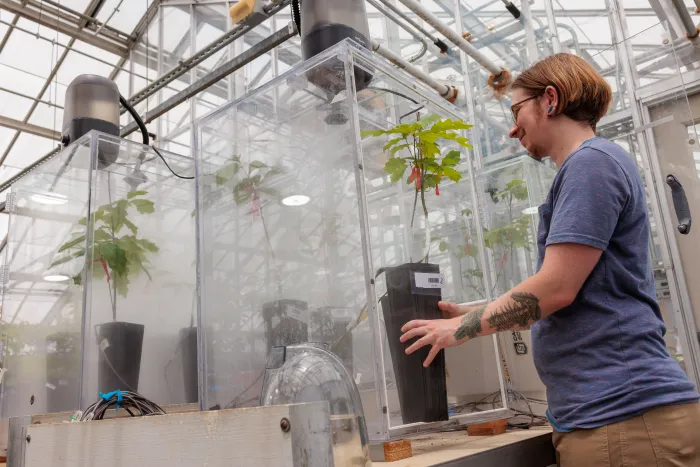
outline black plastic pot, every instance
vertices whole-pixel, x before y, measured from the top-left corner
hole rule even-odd
[[[416,287],[414,273],[439,273],[439,266],[425,263],[410,263],[391,268],[385,268],[387,294],[380,299],[395,374],[400,406],[404,424],[448,420],[445,362],[444,351],[440,351],[428,368],[422,366],[430,350],[430,346],[426,346],[410,355],[405,355],[405,350],[414,340],[404,343],[399,342],[402,326],[410,320],[419,319],[438,319],[443,317],[437,306],[441,298],[440,289],[435,289]]]
[[[80,332],[58,332],[46,337],[46,363],[47,413],[55,413],[75,410],[80,392],[80,374],[79,376],[81,336]]]
[[[126,390],[138,393],[138,387],[144,332],[145,326],[138,324],[123,322],[111,322],[97,326],[98,346],[98,391],[105,393],[117,390]]]
[[[182,363],[184,384],[186,403],[194,403],[198,402],[198,366],[197,327],[182,328],[179,334],[180,340]]]
[[[268,302],[263,305],[263,316],[265,323],[265,334],[267,345],[267,355],[269,355],[272,348],[304,343],[308,341],[308,327],[304,315],[308,307],[307,302],[298,300],[282,299],[272,302]]]

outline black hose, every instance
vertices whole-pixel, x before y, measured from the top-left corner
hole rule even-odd
[[[300,4],[299,0],[292,0],[291,6],[293,18],[295,25],[296,25],[298,34],[301,35],[301,23]]]
[[[135,110],[120,93],[120,102],[123,107],[131,114],[138,126],[142,134],[143,140],[143,145],[149,145],[149,134],[147,129],[142,119]]]
[[[135,110],[128,102],[124,97],[120,95],[120,102],[123,107],[131,114],[141,131],[143,139],[143,144],[149,146],[149,134],[147,129],[142,119]],[[190,180],[194,179],[196,177],[190,176],[183,176],[176,173],[172,169],[157,148],[151,146],[151,147],[161,159],[166,166],[173,175],[181,179]]]

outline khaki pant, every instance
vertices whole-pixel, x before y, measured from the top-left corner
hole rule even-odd
[[[554,432],[553,441],[557,456],[558,466],[564,467],[700,467],[700,403],[694,403],[654,408],[640,416],[618,423],[590,430],[579,430],[567,433]]]

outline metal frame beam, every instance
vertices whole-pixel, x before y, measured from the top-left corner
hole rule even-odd
[[[64,18],[60,16],[52,17],[46,9],[38,10],[34,8],[12,0],[0,0],[0,7],[21,17],[66,35],[120,56],[128,54],[128,44],[125,42],[113,41],[105,39],[103,35],[96,35],[83,30],[84,26],[77,26],[74,24],[66,22]],[[85,24],[85,19],[80,22]]]
[[[57,140],[61,140],[61,133],[51,129],[6,117],[0,115],[0,126],[46,138]]]
[[[51,72],[47,78],[38,95],[38,99],[41,99],[51,84],[62,64],[68,55],[71,47],[75,44],[76,38],[72,37],[68,43],[61,56],[56,62]],[[96,15],[104,4],[106,0],[91,0],[86,10],[86,16],[92,16]],[[0,167],[5,161],[21,133],[18,130],[14,135],[0,159]],[[35,100],[23,120],[23,123],[28,123],[39,102]],[[81,28],[86,25],[86,21],[82,20],[79,26]],[[9,0],[0,0],[0,2],[6,2]]]

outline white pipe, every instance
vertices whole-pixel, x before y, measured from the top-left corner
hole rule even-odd
[[[425,21],[432,26],[435,30],[443,35],[491,73],[496,76],[501,74],[504,69],[498,66],[492,61],[458,34],[450,28],[432,13],[415,0],[398,0]]]
[[[378,43],[376,40],[372,39],[371,44],[372,51],[376,52],[410,74],[426,84],[438,92],[440,96],[453,103],[457,96],[457,91],[454,87],[442,84],[404,58]]]

